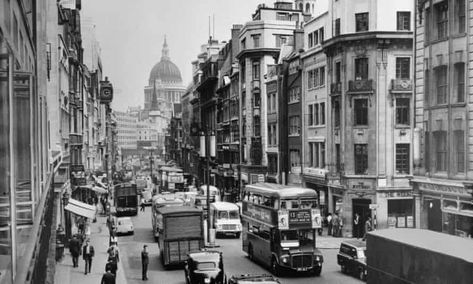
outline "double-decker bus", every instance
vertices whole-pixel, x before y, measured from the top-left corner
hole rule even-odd
[[[317,206],[317,193],[312,189],[268,183],[248,184],[243,192],[242,209],[242,247],[250,259],[261,263],[270,267],[272,272],[277,276],[284,270],[291,270],[299,272],[310,272],[318,276],[322,269],[323,257],[321,253],[316,247],[316,230],[321,227],[321,219],[320,210]]]
[[[159,209],[163,207],[174,206],[181,206],[185,205],[185,200],[179,197],[174,194],[159,194],[152,197],[152,222],[153,234],[157,242],[159,235],[159,225],[162,221],[162,217]]]

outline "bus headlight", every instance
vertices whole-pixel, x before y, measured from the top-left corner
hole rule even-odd
[[[281,261],[283,262],[281,263],[287,264],[289,259],[288,257],[282,257]]]

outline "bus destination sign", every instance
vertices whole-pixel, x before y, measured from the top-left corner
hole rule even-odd
[[[311,211],[310,209],[308,210],[290,210],[289,213],[289,227],[297,227],[306,226],[311,227],[312,223],[311,215]]]

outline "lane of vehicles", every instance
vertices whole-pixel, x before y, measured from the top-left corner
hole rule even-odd
[[[320,211],[317,207],[317,193],[311,189],[267,183],[259,183],[246,186],[243,193],[242,208],[242,243],[243,249],[251,260],[257,261],[269,267],[274,275],[278,275],[285,270],[289,270],[297,272],[309,272],[318,276],[322,272],[323,257],[321,253],[316,247],[316,230],[321,227],[321,220]]]
[[[215,202],[210,204],[210,221],[212,228],[216,230],[216,236],[223,235],[233,235],[237,238],[241,236],[242,227],[240,219],[240,212],[239,207],[235,204],[227,202]]]
[[[339,251],[337,255],[337,262],[340,266],[343,273],[348,273],[353,274],[359,278],[360,280],[365,281],[367,277],[366,252],[366,242],[357,240],[349,240],[341,243]]]

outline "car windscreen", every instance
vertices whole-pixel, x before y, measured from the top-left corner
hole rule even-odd
[[[197,263],[197,265],[196,269],[199,270],[213,270],[217,267],[216,264],[217,263],[211,262],[199,262],[201,263]]]

